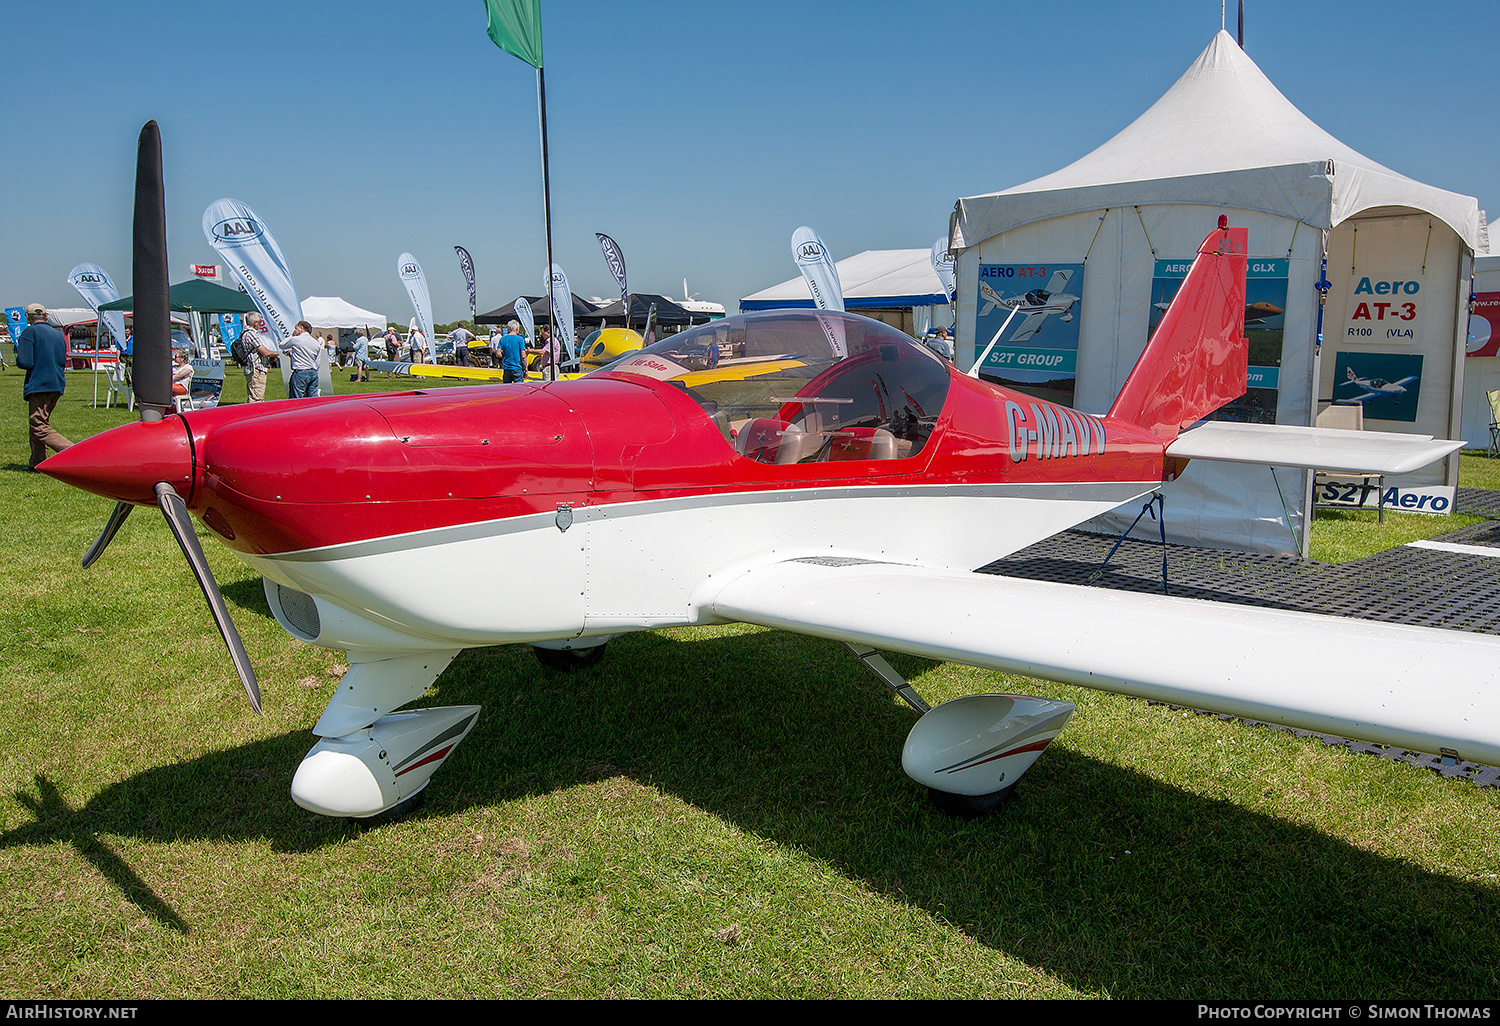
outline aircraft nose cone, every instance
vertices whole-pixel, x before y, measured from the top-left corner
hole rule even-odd
[[[127,424],[76,443],[42,462],[37,468],[60,481],[89,492],[124,502],[153,506],[158,504],[152,488],[158,482],[169,482],[186,498],[190,494],[194,465],[185,422],[180,417],[170,416],[158,421]]]

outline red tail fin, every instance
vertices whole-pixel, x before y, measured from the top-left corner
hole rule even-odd
[[[1174,439],[1182,429],[1245,393],[1248,353],[1244,332],[1248,230],[1242,227],[1221,227],[1206,237],[1190,270],[1154,335],[1124,385],[1108,416],[1141,426],[1166,441]]]

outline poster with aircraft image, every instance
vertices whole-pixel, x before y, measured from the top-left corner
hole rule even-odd
[[[1423,355],[1409,354],[1337,352],[1335,356],[1334,381],[1331,398],[1338,403],[1360,403],[1365,408],[1364,419],[1410,422],[1416,421],[1423,359]]]
[[[1289,266],[1288,259],[1252,258],[1248,261],[1245,319],[1245,335],[1249,342],[1246,395],[1221,408],[1207,419],[1250,423],[1275,423],[1279,398],[1279,373],[1282,355]],[[1156,261],[1153,279],[1148,339],[1154,335],[1192,262],[1191,258]]]
[[[983,379],[1068,407],[1074,402],[1082,308],[1083,264],[982,264],[979,269],[978,299],[975,338],[977,358],[1000,332],[998,341],[984,360],[980,372]]]

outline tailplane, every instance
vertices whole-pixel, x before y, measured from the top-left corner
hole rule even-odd
[[[1249,345],[1244,336],[1248,231],[1245,227],[1227,227],[1227,217],[1220,216],[1220,227],[1204,239],[1192,266],[1155,333],[1127,379],[1108,416],[1142,427],[1169,442],[1187,427],[1245,393]]]

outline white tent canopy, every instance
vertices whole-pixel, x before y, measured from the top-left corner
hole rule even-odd
[[[1093,413],[1107,410],[1148,339],[1157,283],[1185,265],[1222,212],[1249,230],[1251,273],[1282,285],[1279,339],[1260,334],[1257,377],[1239,415],[1260,422],[1312,426],[1320,404],[1352,396],[1341,376],[1355,365],[1409,366],[1421,378],[1420,395],[1374,427],[1453,438],[1460,429],[1464,352],[1460,319],[1474,253],[1487,247],[1487,232],[1477,200],[1416,182],[1369,159],[1328,134],[1286,99],[1226,32],[1220,31],[1175,84],[1141,116],[1097,149],[1053,174],[998,192],[958,200],[949,226],[958,282],[956,363],[968,368],[976,352],[981,271],[1068,264],[1076,268],[1070,288],[1080,303],[1071,404]],[[1189,542],[1286,552],[1306,545],[1310,474],[1198,462],[1168,487],[1167,533]],[[1386,484],[1449,491],[1456,482],[1456,458]],[[1395,287],[1403,286],[1403,323],[1372,324],[1387,309],[1365,301]],[[1325,256],[1330,287],[1320,327],[1317,290]]]
[[[886,309],[947,305],[948,300],[941,283],[931,266],[930,249],[900,249],[864,251],[836,263],[847,310]],[[743,298],[740,302],[741,311],[814,306],[806,281],[800,276]]]
[[[309,296],[301,301],[302,317],[315,328],[346,328],[359,327],[374,328],[384,332],[388,322],[383,315],[359,308],[337,297],[323,297]]]
[[[1413,181],[1352,150],[1310,120],[1280,93],[1226,31],[1221,30],[1190,68],[1152,107],[1104,145],[1057,172],[998,193],[958,200],[949,247],[954,252],[1019,225],[1076,212],[1154,203],[1219,205],[1232,193],[1235,207],[1294,218],[1316,228],[1328,229],[1359,213],[1394,207],[1431,213],[1448,224],[1473,251],[1482,250],[1483,229],[1476,200]]]

